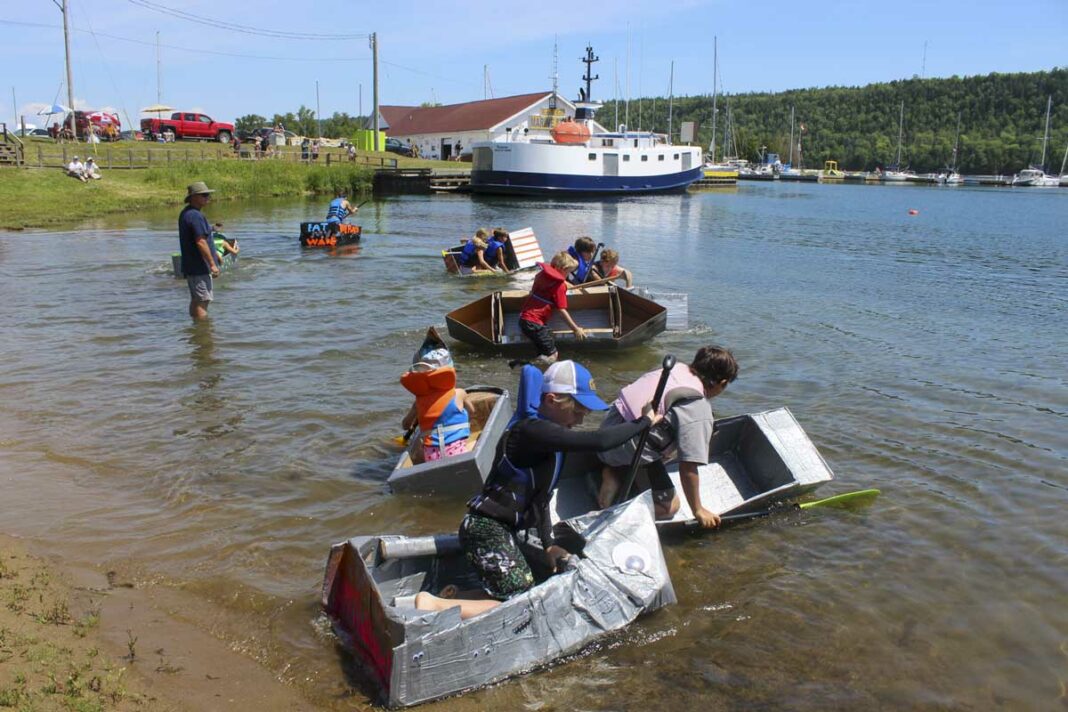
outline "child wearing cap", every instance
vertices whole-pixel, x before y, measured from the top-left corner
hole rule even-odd
[[[681,485],[695,518],[703,527],[712,528],[719,526],[719,516],[703,507],[700,496],[698,467],[708,464],[714,420],[710,400],[720,394],[738,375],[738,365],[730,350],[711,345],[700,348],[689,366],[678,364],[671,370],[657,412],[664,416],[658,426],[651,430],[642,453],[641,466],[653,495],[655,514],[658,519],[671,519],[679,509],[680,501],[667,472],[665,462],[678,460]],[[660,368],[645,374],[622,390],[600,426],[606,429],[630,419],[638,407],[652,398],[661,375]],[[597,454],[603,465],[598,503],[603,508],[614,503],[624,474],[632,462],[637,444],[635,440]]]
[[[462,618],[471,618],[532,587],[535,583],[531,565],[519,549],[518,532],[536,527],[541,544],[544,567],[555,573],[563,568],[569,554],[553,541],[549,505],[567,452],[597,452],[618,446],[660,419],[648,404],[635,420],[592,431],[572,431],[590,411],[609,408],[597,395],[589,370],[569,359],[551,365],[543,375],[535,366],[523,366],[517,400],[517,410],[499,447],[497,459],[481,493],[468,502],[468,512],[460,525],[459,536],[467,560],[479,575],[486,599],[446,599],[423,591],[416,596],[416,607],[423,610],[443,610],[459,605]]]
[[[578,267],[578,261],[564,250],[554,255],[549,264],[539,263],[541,270],[535,277],[530,293],[522,306],[519,316],[519,324],[521,332],[536,345],[539,360],[549,363],[556,361],[558,354],[552,330],[547,324],[556,310],[572,330],[577,339],[586,339],[585,331],[574,322],[567,309],[567,276]]]
[[[456,387],[456,373],[450,353],[432,327],[423,345],[414,358],[412,368],[401,376],[400,382],[416,399],[401,423],[406,430],[418,424],[422,433],[422,458],[418,458],[418,451],[413,452],[413,463],[418,464],[415,460],[432,461],[464,453],[470,434],[470,419],[465,407],[466,391]]]

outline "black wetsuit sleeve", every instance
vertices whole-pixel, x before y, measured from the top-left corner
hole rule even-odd
[[[528,452],[598,452],[608,450],[623,444],[649,426],[651,421],[644,416],[637,420],[606,428],[588,431],[575,431],[545,420],[531,421],[525,431],[522,449]],[[522,459],[522,453],[517,453],[517,459]]]

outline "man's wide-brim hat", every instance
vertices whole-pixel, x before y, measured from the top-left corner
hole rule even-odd
[[[187,195],[184,202],[189,202],[190,198],[195,195],[210,194],[216,192],[208,187],[205,182],[199,181],[191,184],[187,187]]]

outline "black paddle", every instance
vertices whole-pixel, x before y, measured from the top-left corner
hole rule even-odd
[[[639,436],[635,453],[630,466],[629,471],[618,493],[614,504],[619,504],[628,498],[641,462],[641,458],[650,428],[644,428]],[[658,407],[665,389],[670,372],[676,364],[676,358],[669,354],[664,357],[662,364],[662,371],[652,401],[654,413]]]
[[[599,242],[596,247],[595,251],[589,263],[589,267],[586,274],[586,280],[589,281],[589,276],[597,261],[597,258],[602,249],[606,245],[602,242]]]
[[[418,421],[416,421],[404,434],[403,436],[396,436],[393,438],[393,442],[401,446],[405,446],[408,444],[418,425]]]

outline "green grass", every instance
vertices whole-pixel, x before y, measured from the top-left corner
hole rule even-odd
[[[346,188],[353,197],[370,192],[373,170],[356,164],[310,165],[280,161],[209,160],[201,162],[178,162],[142,170],[103,170],[104,179],[83,184],[55,169],[0,169],[0,194],[6,197],[0,204],[0,229],[16,229],[54,225],[119,212],[181,204],[188,184],[201,179],[216,191],[215,200],[329,194],[338,188]]]

